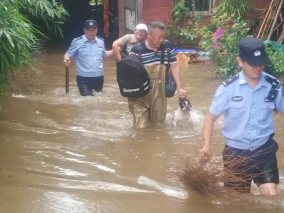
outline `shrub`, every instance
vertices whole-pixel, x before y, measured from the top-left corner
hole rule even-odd
[[[175,6],[174,6],[172,11],[173,15],[173,23],[167,23],[167,38],[180,47],[185,46],[187,47],[192,45],[195,41],[196,37],[194,30],[195,25],[200,21],[202,17],[201,13],[197,13],[197,15],[192,19],[188,19],[189,17],[189,10],[187,6],[186,8],[186,2],[183,0],[179,0],[181,1],[176,2]]]
[[[45,36],[38,30],[37,30],[30,20],[30,15],[43,20],[46,24],[48,29],[53,31],[62,35],[60,24],[65,20],[68,15],[67,11],[63,7],[62,5],[55,0],[4,0],[0,2],[0,82],[2,95],[4,98],[5,90],[7,85],[10,87],[8,76],[9,73],[14,73],[17,68],[22,65],[30,65],[30,50],[36,39],[37,35]]]
[[[276,50],[272,48],[269,44],[266,44],[265,49],[266,52],[270,59],[270,63],[267,65],[266,66],[266,71],[273,75],[277,75],[282,74],[284,73],[284,50],[282,53],[280,50]],[[284,48],[283,46],[282,48]]]
[[[217,75],[221,75],[227,77],[235,74],[240,71],[240,69],[236,61],[236,57],[238,57],[239,53],[238,44],[240,39],[248,36],[248,28],[246,28],[246,22],[240,19],[235,20],[235,21],[231,26],[232,20],[224,13],[222,16],[210,26],[206,26],[202,27],[200,31],[198,32],[201,36],[201,40],[199,44],[206,51],[210,51],[210,59],[218,64],[221,67],[215,71]],[[211,29],[215,30],[217,26],[218,29],[215,32]]]

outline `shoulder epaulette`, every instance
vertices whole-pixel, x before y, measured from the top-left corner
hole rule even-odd
[[[227,86],[232,83],[238,79],[239,79],[239,74],[238,74],[234,76],[230,78],[229,78],[222,83],[224,86]]]
[[[75,38],[74,37],[73,42],[75,42],[83,38],[83,36],[79,36],[81,37]]]
[[[104,39],[98,36],[97,37],[97,38],[103,41],[104,41]]]
[[[266,75],[265,78],[266,81],[271,84],[273,89],[277,88],[278,89],[279,88],[281,84],[276,78],[272,78],[271,76]]]

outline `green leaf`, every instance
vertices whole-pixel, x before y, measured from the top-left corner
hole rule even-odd
[[[11,37],[8,32],[4,31],[3,33],[7,38],[12,47],[14,47],[14,44]]]
[[[33,25],[31,17],[36,17],[41,19],[46,22],[46,25],[49,30],[54,30],[54,32],[63,36],[60,24],[68,17],[68,13],[61,4],[60,4],[55,0],[2,0],[0,3],[0,81],[3,97],[5,93],[5,85],[12,86],[9,82],[8,76],[9,72],[13,72],[22,65],[28,65],[35,71],[30,62],[30,56],[29,49],[38,35],[48,38],[40,31],[41,27]]]

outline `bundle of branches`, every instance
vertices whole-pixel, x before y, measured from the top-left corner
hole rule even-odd
[[[265,12],[265,15],[261,17],[262,23],[260,29],[258,33],[257,37],[261,39],[271,40],[274,35],[274,40],[278,42],[279,43],[283,43],[284,33],[284,15],[283,10],[284,4],[284,0],[272,0],[269,6]]]
[[[226,158],[226,162],[225,169],[220,160],[212,161],[203,166],[199,161],[199,160],[188,157],[181,159],[175,171],[176,176],[186,187],[200,195],[216,199],[226,204],[241,205],[250,205],[259,201],[254,197],[249,194],[251,187],[251,181],[261,175],[248,172],[254,170],[262,162],[253,160],[254,158],[265,153],[267,151],[261,151],[253,156],[247,157],[236,157],[233,155],[222,156]],[[261,203],[267,205],[266,201]]]

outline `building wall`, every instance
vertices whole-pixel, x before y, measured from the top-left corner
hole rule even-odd
[[[119,37],[122,37],[125,33],[125,9],[124,11],[125,5],[125,1],[123,0],[118,0],[118,20],[119,24],[118,22],[119,26]]]
[[[164,22],[170,21],[171,19],[171,12],[174,4],[173,0],[144,0],[143,3],[143,18],[142,22],[143,22],[146,24],[150,23],[151,21],[158,20]]]
[[[174,0],[144,0],[143,3],[143,18],[138,21],[143,22],[147,24],[154,20],[159,20],[164,22],[166,21],[170,21],[171,19],[171,12],[174,4]],[[266,9],[269,5],[271,1],[272,0],[252,0],[252,1],[255,5],[257,10],[261,10]],[[210,23],[210,17],[204,17],[204,24],[208,24],[209,21]],[[222,0],[217,0],[214,6],[218,6]]]
[[[171,12],[174,4],[174,0],[137,0],[138,8],[138,23],[143,23],[148,24],[152,21],[157,20],[159,20],[163,22],[167,22],[172,20],[172,17]],[[118,0],[119,4],[119,35],[121,36],[125,34],[124,1],[125,0]],[[255,5],[258,11],[266,9],[269,5],[271,1],[272,0],[252,0],[252,1]],[[210,23],[210,17],[203,17],[202,24],[206,25]],[[222,0],[216,0],[215,2],[215,6],[218,6]]]

